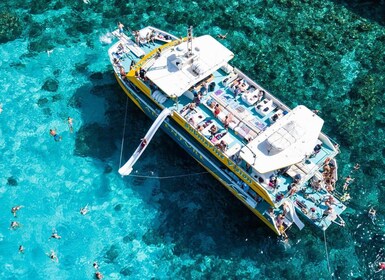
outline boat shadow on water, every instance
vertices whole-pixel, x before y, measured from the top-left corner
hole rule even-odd
[[[231,257],[234,253],[231,248],[237,247],[241,250],[257,250],[252,255],[257,255],[266,242],[270,244],[276,244],[277,237],[256,217],[228,192],[224,192],[221,184],[208,173],[195,176],[177,177],[182,174],[193,174],[205,172],[183,149],[176,145],[163,131],[159,131],[147,149],[137,167],[141,171],[132,175],[144,174],[154,178],[131,177],[124,185],[142,196],[143,201],[159,206],[157,217],[160,223],[154,223],[143,236],[143,241],[147,244],[161,245],[166,238],[175,244],[174,253],[180,255],[187,252],[197,255],[214,251],[222,257]],[[81,111],[84,124],[77,132],[74,154],[78,156],[94,159],[95,165],[99,165],[106,178],[102,179],[100,188],[96,191],[99,197],[105,197],[111,191],[109,174],[118,171],[113,167],[118,160],[124,125],[126,98],[124,94],[117,94],[121,89],[114,81],[109,73],[90,74],[90,83],[79,87],[68,104]],[[127,104],[126,132],[125,137],[122,164],[129,153],[135,149],[139,142],[141,137],[151,125],[151,120],[130,101]],[[154,177],[172,177],[176,178],[158,179]],[[233,244],[230,246],[223,246],[223,244]]]

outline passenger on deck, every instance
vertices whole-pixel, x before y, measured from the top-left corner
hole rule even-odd
[[[313,152],[310,157],[314,157],[320,152],[322,147],[322,143],[320,144],[318,144],[314,147]]]
[[[114,58],[113,61],[114,65],[118,67],[122,67],[121,66],[120,62],[118,58]]]
[[[319,191],[321,190],[322,186],[322,181],[320,180],[315,180],[317,181],[312,181],[312,186],[314,190]]]
[[[199,106],[201,102],[202,96],[201,92],[200,94],[199,92],[194,99],[193,102],[197,105],[195,106]]]
[[[226,116],[223,123],[224,123],[224,127],[227,131],[228,129],[228,128],[232,120],[233,115],[231,114],[233,113],[230,113],[227,115]]]
[[[268,211],[268,213],[274,220],[275,216],[273,208],[269,208]]]
[[[221,140],[220,143],[216,144],[216,147],[223,152],[224,152],[226,151],[228,146],[226,142],[223,140]]]
[[[246,162],[246,168],[245,168],[247,173],[250,173],[251,171],[251,165],[250,164]]]
[[[204,126],[202,125],[198,125],[197,128],[198,131],[202,131],[204,128]]]
[[[139,31],[134,31],[134,35],[136,44],[139,46],[140,46],[140,36]]]
[[[145,70],[141,68],[139,68],[139,75],[142,80],[145,80],[146,78],[146,70]]]
[[[221,113],[221,109],[219,104],[216,104],[215,106],[214,113],[214,117],[216,117]]]
[[[276,219],[276,224],[278,228],[283,225],[283,224],[285,217],[283,214],[279,214]]]
[[[215,124],[211,126],[210,128],[210,132],[213,136],[214,135],[218,132],[218,128]]]
[[[296,184],[294,183],[293,183],[289,185],[288,190],[288,197],[289,197],[295,194],[298,190],[298,188]]]
[[[126,74],[125,70],[123,66],[120,66],[119,71],[120,69],[120,74],[122,79],[125,79],[126,78]]]
[[[161,50],[159,47],[156,52],[155,56],[156,60],[158,58],[160,58],[161,54]]]
[[[130,70],[132,70],[135,64],[134,60],[132,60],[130,64]]]
[[[325,183],[326,185],[325,187],[328,192],[332,193],[335,189],[332,183],[331,179],[326,179]]]
[[[296,174],[293,179],[294,179],[294,183],[296,184],[300,182],[301,180],[301,175],[300,174]]]
[[[324,211],[322,218],[323,217],[324,218],[328,216],[329,215],[333,214],[334,212],[333,208],[330,206]]]
[[[124,31],[124,29],[123,31],[124,25],[120,22],[118,22],[118,26],[119,34],[122,35]]]
[[[275,188],[277,185],[277,178],[275,176],[271,176],[269,182],[268,186],[269,185],[271,187]]]
[[[329,197],[325,200],[325,204],[327,207],[331,207],[334,203],[335,205],[335,198],[334,200],[333,196],[329,195]]]

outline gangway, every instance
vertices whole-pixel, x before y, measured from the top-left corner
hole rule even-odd
[[[158,116],[146,134],[142,141],[133,154],[129,160],[120,168],[118,172],[123,176],[127,176],[128,175],[132,172],[133,168],[133,166],[139,158],[144,151],[158,129],[165,119],[172,113],[169,109],[165,108]]]

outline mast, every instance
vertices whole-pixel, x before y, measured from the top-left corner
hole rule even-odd
[[[189,57],[193,55],[192,46],[193,32],[193,28],[191,25],[188,29],[187,38],[187,46],[188,48],[187,57]]]

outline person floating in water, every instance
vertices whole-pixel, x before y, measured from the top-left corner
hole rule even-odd
[[[95,274],[96,279],[103,279],[103,275],[99,272],[97,271]]]
[[[385,262],[379,262],[378,265],[378,269],[374,272],[377,273],[381,271],[385,270]]]
[[[368,215],[374,225],[376,218],[376,210],[372,207],[371,207],[368,212]]]
[[[354,167],[354,171],[356,171],[360,169],[360,164],[358,163],[356,163]]]
[[[226,34],[222,35],[224,34],[219,34],[216,36],[220,39],[226,39],[226,38],[228,34],[227,32]]]
[[[56,230],[54,228],[53,230],[50,238],[57,239],[61,239],[61,236],[57,234]]]
[[[61,141],[62,139],[62,137],[56,133],[57,132],[53,129],[50,129],[50,135],[53,136],[54,140],[57,142]]]
[[[20,227],[20,224],[18,222],[14,221],[12,221],[10,227],[10,229],[14,230]]]
[[[55,252],[52,250],[49,252],[51,253],[47,253],[47,254],[51,260],[56,261],[54,262],[58,262],[59,261],[57,256]]]
[[[67,121],[70,132],[71,133],[73,133],[73,119],[70,117],[68,117]]]
[[[80,214],[82,215],[86,215],[88,212],[88,205],[86,205],[86,206],[81,208],[80,210]]]
[[[11,212],[14,216],[15,217],[16,217],[17,211],[21,209],[23,206],[21,205],[16,206],[12,207]]]
[[[99,266],[97,262],[96,261],[93,263],[93,267],[97,270],[99,269]]]
[[[349,185],[354,181],[354,177],[353,179],[349,174],[345,179],[345,182],[343,186],[343,190],[345,191],[347,190]]]
[[[3,109],[2,107],[4,106],[1,104],[0,105],[0,115],[2,113]]]
[[[19,253],[24,253],[24,249],[23,245],[20,245],[19,248]]]

